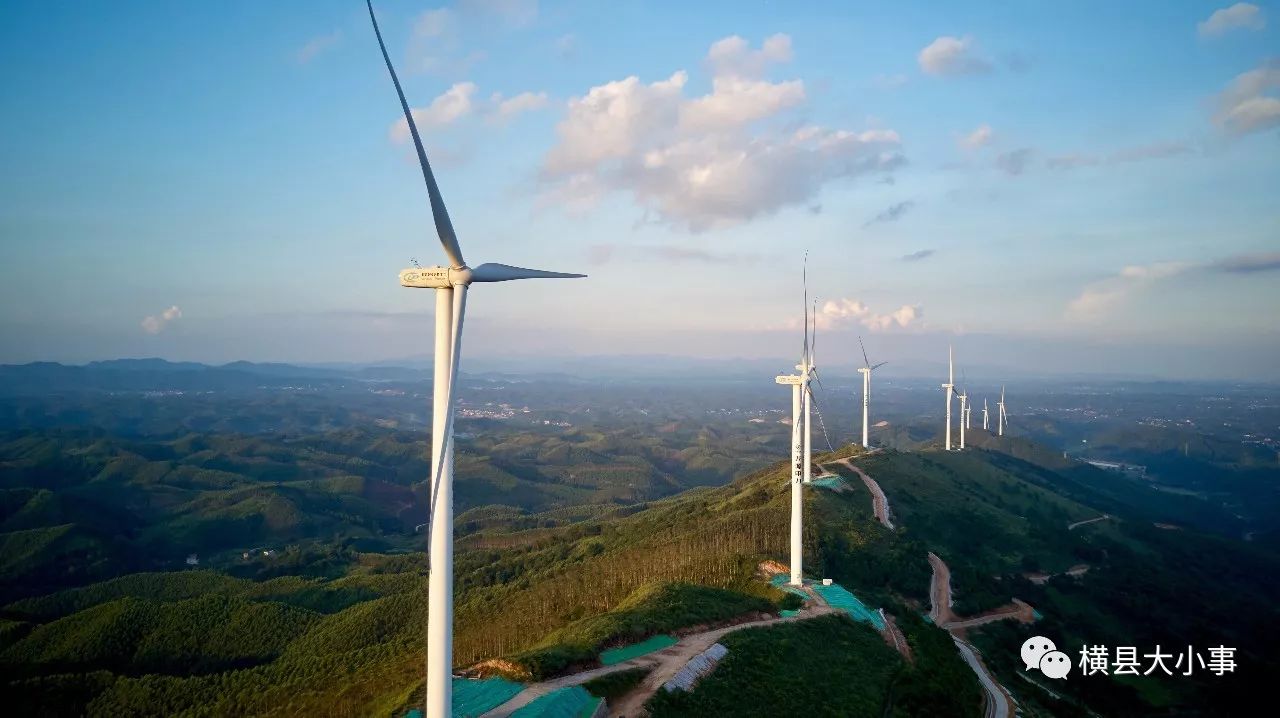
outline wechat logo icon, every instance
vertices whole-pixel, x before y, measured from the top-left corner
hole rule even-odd
[[[1065,679],[1072,667],[1072,663],[1065,653],[1057,650],[1053,641],[1041,636],[1036,636],[1026,640],[1022,645],[1020,654],[1026,670],[1037,669],[1047,677],[1055,679]]]

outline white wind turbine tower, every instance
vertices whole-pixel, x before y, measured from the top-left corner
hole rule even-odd
[[[998,411],[998,435],[1003,436],[1004,431],[1007,421],[1007,417],[1004,400],[1005,390],[1004,386],[1002,386],[1000,401],[997,403]]]
[[[967,389],[963,388],[957,395],[960,405],[959,430],[960,428],[959,449],[963,450],[965,446],[967,408]]]
[[[954,388],[954,368],[952,348],[949,345],[949,378],[948,382],[940,386],[946,390],[946,415],[945,438],[945,448],[948,452],[952,450],[951,429],[951,417],[952,399]]]
[[[428,531],[429,540],[428,567],[429,571],[425,715],[434,718],[452,716],[453,538],[453,457],[454,391],[457,381],[467,291],[470,284],[537,278],[578,278],[586,275],[542,271],[489,262],[470,269],[463,260],[462,252],[422,144],[414,119],[388,54],[370,1],[366,2],[381,52],[397,93],[416,150],[426,186],[436,231],[451,266],[404,269],[399,276],[402,287],[435,289],[435,324],[432,438],[432,469]]]
[[[809,414],[810,402],[810,385],[812,366],[812,351],[808,331],[808,303],[806,290],[804,325],[804,339],[801,360],[796,366],[798,374],[777,376],[774,383],[792,386],[791,463],[790,585],[803,586],[803,485],[811,481]]]
[[[861,337],[858,338],[864,357],[864,367],[858,369],[859,373],[863,374],[862,421],[862,444],[864,448],[869,448],[869,397],[871,382],[871,374],[873,370],[882,366],[888,362],[881,362],[873,366],[869,362]]]
[[[983,420],[982,427],[984,431],[989,431],[989,420],[988,401],[984,396],[984,406],[982,414]]]

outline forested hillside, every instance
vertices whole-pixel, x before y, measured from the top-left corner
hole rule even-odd
[[[280,444],[248,438],[223,451],[188,438],[155,446],[84,438],[73,452],[50,454],[47,439],[18,441],[6,476],[42,484],[8,489],[5,535],[24,550],[5,554],[16,566],[41,566],[74,531],[92,532],[112,516],[81,515],[77,503],[110,486],[130,516],[151,517],[170,534],[251,507],[252,520],[216,536],[214,568],[135,573],[56,591],[14,591],[0,616],[0,655],[11,700],[55,714],[291,714],[382,715],[398,711],[421,689],[424,561],[395,502],[412,495],[398,467],[417,461],[395,435],[379,435],[357,459],[344,458],[354,434]],[[1165,508],[1143,505],[1149,488],[1022,443],[987,438],[965,453],[843,450],[814,460],[845,478],[843,489],[807,488],[805,543],[810,576],[831,576],[895,618],[910,644],[915,663],[890,660],[877,690],[848,697],[902,716],[976,711],[980,693],[946,633],[927,623],[930,550],[949,562],[958,614],[977,614],[1021,598],[1043,616],[1036,624],[991,623],[969,634],[1029,714],[1091,710],[1155,715],[1169,705],[1207,706],[1245,700],[1275,663],[1269,656],[1278,564],[1271,554],[1190,529],[1159,529]],[[644,502],[590,501],[537,510],[488,505],[458,514],[456,668],[532,680],[595,663],[602,650],[662,632],[780,610],[789,600],[763,579],[761,561],[786,561],[790,492],[784,465],[778,464],[717,487],[704,487]],[[1240,673],[1216,679],[1192,678],[1154,692],[1109,679],[1067,682],[1055,699],[1016,677],[1016,647],[1033,631],[1055,635],[1062,645],[1087,642],[1235,644]],[[878,524],[862,481],[834,460],[847,456],[879,482],[893,506],[894,531]],[[105,578],[161,532],[96,533],[103,546],[125,551],[100,566]],[[271,556],[242,557],[243,537],[303,536]],[[726,682],[775,649],[744,636],[742,664],[727,664]],[[73,521],[62,538],[26,539],[36,516]],[[844,646],[885,646],[865,625],[854,625]]]

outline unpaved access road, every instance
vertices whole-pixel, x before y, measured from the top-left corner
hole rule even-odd
[[[935,626],[942,627],[958,619],[951,610],[951,589],[949,569],[943,560],[934,553],[929,551],[928,558],[933,570],[930,585],[930,597],[931,605],[930,616]]]
[[[1073,530],[1078,527],[1092,523],[1102,521],[1111,518],[1108,514],[1104,514],[1095,518],[1072,523],[1067,526],[1067,530]]]
[[[933,552],[928,552],[928,559],[933,569],[930,587],[931,610],[930,615],[936,625],[949,631],[962,657],[977,676],[984,690],[984,711],[986,718],[1008,718],[1014,715],[1016,706],[1010,694],[999,683],[982,661],[976,650],[962,639],[964,629],[993,621],[1011,618],[1030,617],[1032,607],[1014,598],[1015,607],[968,619],[961,619],[951,611],[951,590],[949,569],[943,560]]]
[[[695,656],[704,651],[725,635],[734,631],[810,619],[837,612],[833,607],[821,605],[803,609],[797,616],[775,618],[753,621],[685,636],[677,643],[663,650],[613,665],[589,670],[530,685],[505,703],[483,714],[481,718],[503,718],[536,699],[557,689],[581,684],[600,676],[632,668],[643,667],[651,668],[650,673],[639,686],[621,699],[610,709],[610,715],[638,716],[644,704],[665,682],[669,680]]]
[[[877,482],[863,471],[860,467],[853,464],[851,460],[846,458],[833,463],[847,468],[858,475],[871,493],[873,501],[873,514],[882,525],[891,530],[895,529],[891,518],[889,504],[887,497]],[[829,471],[826,464],[819,467],[825,471]]]

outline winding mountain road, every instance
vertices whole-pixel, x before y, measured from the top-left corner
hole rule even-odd
[[[844,466],[858,475],[871,493],[873,501],[873,514],[882,525],[891,530],[895,528],[892,522],[889,505],[887,497],[877,482],[867,474],[859,467],[852,463],[851,459],[847,458],[834,462],[834,464]],[[828,465],[820,465],[821,470],[828,471]]]
[[[483,714],[480,718],[504,718],[538,698],[558,689],[582,684],[600,676],[634,668],[651,668],[650,672],[638,687],[617,701],[609,710],[610,716],[637,716],[645,703],[661,686],[669,680],[694,657],[703,652],[725,635],[740,630],[810,619],[834,613],[838,610],[824,604],[803,608],[796,616],[757,620],[688,635],[666,649],[608,666],[588,670],[529,685],[505,703]]]
[[[969,619],[959,619],[951,609],[952,598],[949,569],[943,560],[933,552],[928,552],[928,559],[933,569],[930,586],[931,611],[930,616],[936,625],[947,630],[951,635],[962,657],[977,676],[984,691],[984,713],[987,718],[1008,718],[1015,714],[1016,705],[1008,691],[1001,685],[983,662],[977,651],[962,638],[964,629],[993,621],[1030,615],[1031,606],[1014,598],[1015,608]]]
[[[942,559],[933,552],[928,552],[928,559],[933,569],[930,584],[930,599],[931,603],[930,618],[936,626],[941,627],[956,620],[956,616],[951,611],[952,600],[949,568]]]

